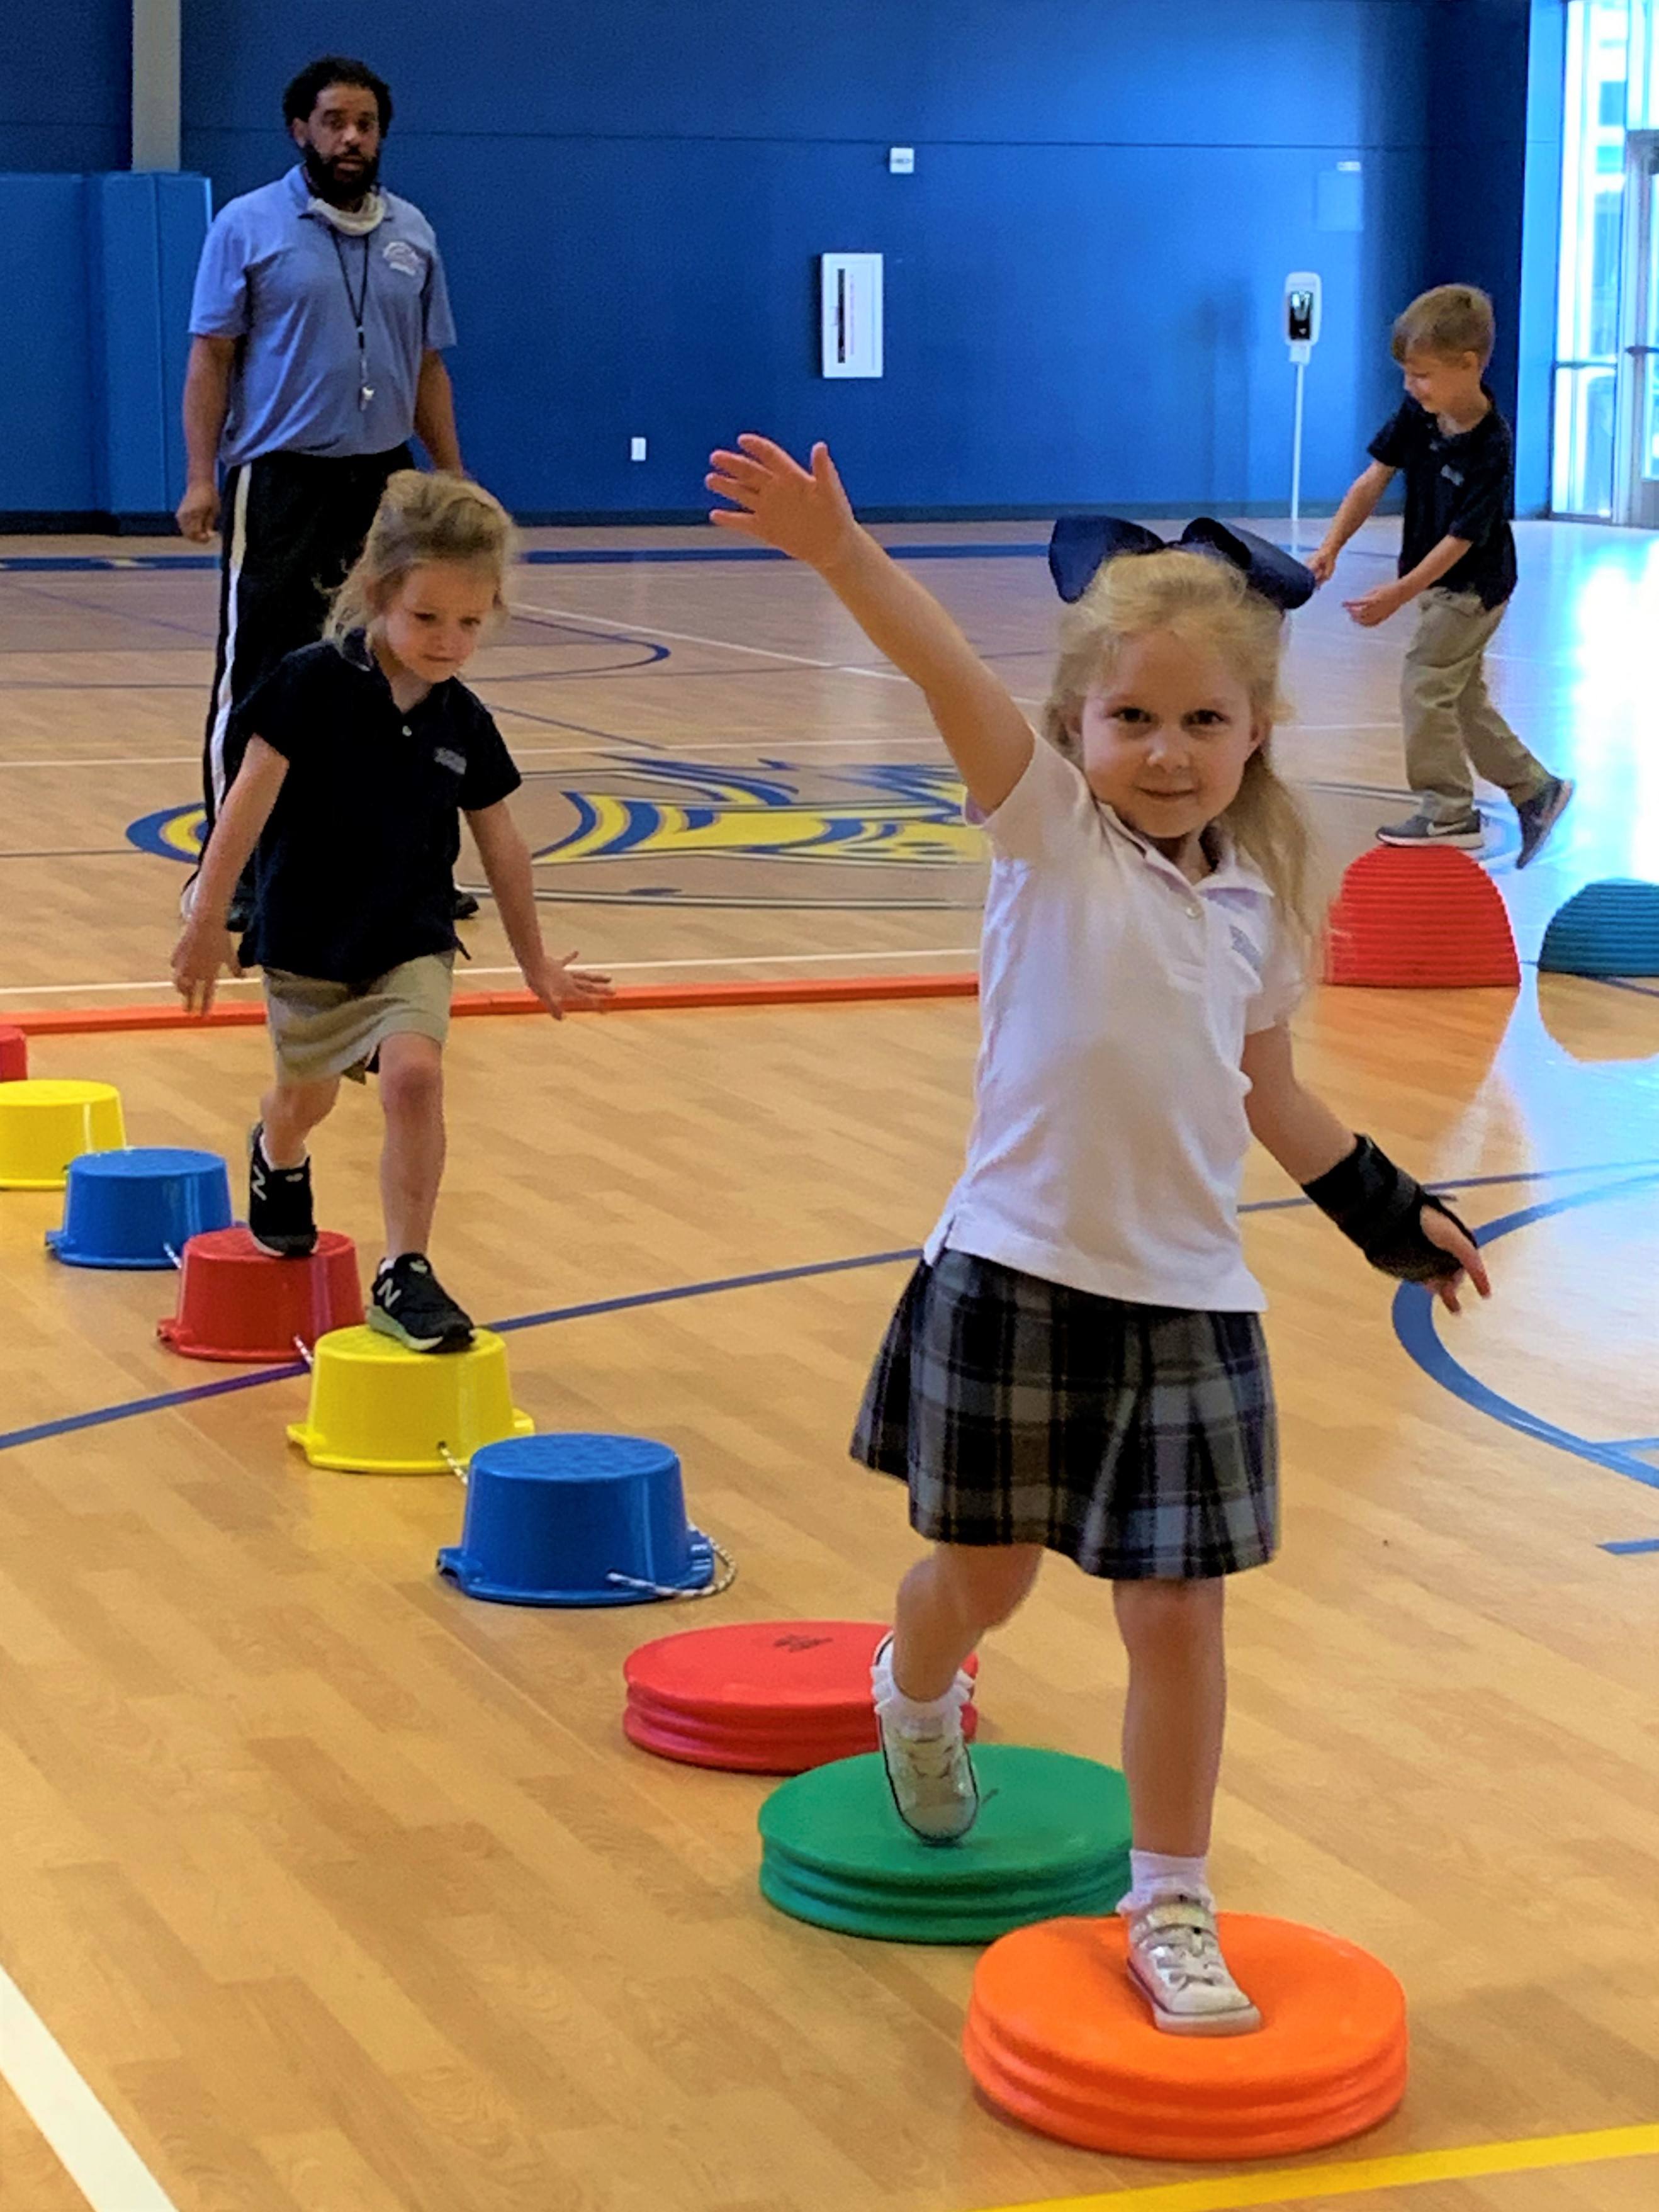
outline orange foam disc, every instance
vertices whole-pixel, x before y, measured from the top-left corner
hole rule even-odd
[[[1427,988],[1515,988],[1520,981],[1519,962],[1507,908],[1493,879],[1467,853],[1450,848],[1419,849],[1377,846],[1347,869],[1328,920],[1324,981],[1337,985]]]
[[[1254,2159],[1307,2151],[1346,2140],[1378,2124],[1400,2105],[1407,2079],[1407,2035],[1404,1991],[1387,1967],[1353,1944],[1295,1923],[1251,1915],[1221,1915],[1218,1929],[1230,1968],[1263,2015],[1258,2032],[1229,2038],[1176,2036],[1158,2029],[1127,1971],[1125,1929],[1118,1919],[1057,1919],[1007,1935],[985,1953],[975,1972],[963,2046],[970,2074],[990,2103],[1034,2130],[1075,2146],[1133,2157],[1192,2161]]]

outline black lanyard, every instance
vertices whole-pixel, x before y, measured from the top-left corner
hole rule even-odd
[[[365,315],[369,280],[370,254],[369,234],[364,234],[362,286],[355,298],[339,234],[330,225],[328,233],[334,248],[349,306],[354,318],[359,362],[359,408],[365,410],[374,398],[374,390],[368,380],[365,324]]]

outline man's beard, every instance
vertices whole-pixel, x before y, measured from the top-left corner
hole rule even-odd
[[[361,169],[341,176],[336,166],[337,157],[324,158],[309,143],[302,148],[303,162],[312,191],[331,205],[347,207],[355,205],[377,185],[380,156],[365,157]]]

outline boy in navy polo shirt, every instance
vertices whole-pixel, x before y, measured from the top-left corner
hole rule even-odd
[[[387,1242],[368,1312],[368,1324],[417,1352],[461,1350],[472,1340],[471,1320],[438,1282],[426,1254],[445,1158],[441,1056],[447,1031],[454,949],[453,872],[465,813],[526,983],[552,1014],[610,996],[609,981],[549,957],[541,939],[530,856],[507,804],[520,780],[490,714],[457,677],[503,603],[512,531],[505,513],[481,488],[453,476],[405,471],[392,477],[360,559],[335,600],[327,640],[289,653],[240,708],[246,752],[204,852],[191,918],[173,956],[173,981],[192,1011],[207,1011],[222,965],[261,966],[277,1073],[252,1133],[248,1228],[261,1247],[280,1257],[305,1256],[316,1243],[307,1137],[334,1106],[342,1078],[378,1073],[386,1129],[380,1176]],[[232,894],[251,854],[257,863],[252,923],[235,956],[226,922]]]
[[[1402,666],[1401,707],[1407,777],[1419,805],[1412,816],[1376,833],[1386,844],[1479,848],[1485,840],[1470,769],[1507,793],[1520,821],[1519,867],[1534,859],[1571,797],[1573,787],[1539,763],[1497,710],[1486,690],[1482,659],[1516,587],[1512,434],[1483,379],[1496,336],[1491,299],[1475,288],[1449,284],[1421,295],[1396,320],[1391,349],[1404,374],[1407,399],[1370,444],[1371,465],[1350,489],[1309,566],[1322,584],[1333,574],[1340,550],[1372,512],[1396,471],[1405,471],[1407,501],[1398,579],[1345,603],[1356,623],[1373,628],[1414,599],[1419,601],[1419,626]]]

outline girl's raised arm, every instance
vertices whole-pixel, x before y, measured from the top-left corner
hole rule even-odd
[[[710,514],[714,525],[752,537],[812,567],[836,593],[875,647],[919,687],[974,801],[986,813],[1000,806],[1025,771],[1035,740],[1030,726],[1000,678],[981,659],[945,610],[858,524],[825,445],[814,445],[810,473],[770,440],[746,434],[738,440],[738,451],[717,450],[712,456],[707,488],[734,504]]]

